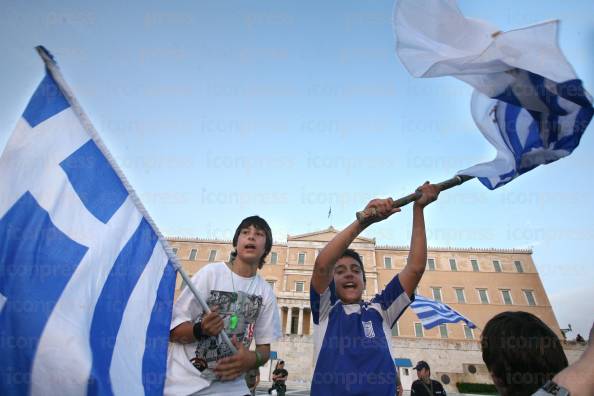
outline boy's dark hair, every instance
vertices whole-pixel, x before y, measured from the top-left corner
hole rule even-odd
[[[561,370],[568,366],[568,362],[558,337],[545,323],[535,316],[529,313],[519,311],[515,312],[507,311],[494,316],[485,326],[481,336],[482,355],[484,362],[491,373],[494,381],[504,396],[521,395],[531,395]]]
[[[236,248],[240,232],[244,229],[254,226],[256,229],[264,231],[266,236],[266,240],[264,254],[261,258],[258,267],[260,270],[264,265],[266,256],[269,254],[272,247],[273,240],[270,226],[268,224],[264,219],[256,215],[244,218],[237,228],[234,235],[233,240],[233,247]],[[237,254],[237,250],[235,249],[231,254],[231,259],[232,261],[236,258]]]
[[[351,249],[346,249],[343,253],[339,258],[346,257],[350,257],[356,260],[359,264],[362,272],[363,278],[364,283],[366,283],[366,276],[364,266],[361,258],[359,254],[355,251]]]

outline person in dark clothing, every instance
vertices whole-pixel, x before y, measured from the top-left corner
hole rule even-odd
[[[413,382],[411,389],[411,396],[446,396],[446,393],[442,385],[439,381],[430,379],[430,368],[427,362],[423,361],[419,361],[413,369],[418,371],[417,372],[418,379]]]
[[[273,386],[269,389],[268,388],[268,393],[271,394],[272,390],[276,390],[278,396],[284,396],[286,391],[286,386],[285,382],[287,381],[288,371],[284,367],[284,362],[285,361],[281,360],[277,362],[272,378],[273,382]]]

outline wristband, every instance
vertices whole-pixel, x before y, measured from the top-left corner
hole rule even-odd
[[[255,351],[256,359],[256,368],[257,368],[261,367],[264,363],[261,355],[259,351]]]
[[[200,319],[198,322],[194,323],[193,328],[193,334],[196,339],[197,340],[203,337],[204,337],[204,333],[203,333],[201,325],[202,321]]]

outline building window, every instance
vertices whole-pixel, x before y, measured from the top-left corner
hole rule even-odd
[[[448,338],[448,334],[447,325],[445,324],[441,324],[440,326],[439,324],[440,334],[441,338]]]
[[[215,261],[216,257],[217,251],[213,249],[214,250],[210,250],[209,257],[208,256],[208,261],[211,262]]]
[[[480,301],[483,304],[489,304],[489,300],[488,296],[487,289],[478,289],[478,290]]]
[[[304,252],[300,252],[298,255],[298,264],[303,265],[305,262],[305,258],[306,254]]]
[[[496,272],[502,272],[502,270],[500,262],[497,260],[493,260],[493,265],[495,273]]]
[[[429,271],[435,271],[435,259],[431,258],[430,257],[427,261],[427,266]]]
[[[510,305],[514,304],[512,302],[511,293],[509,289],[501,289],[501,292],[504,304],[506,305]]]
[[[196,259],[197,253],[197,249],[191,249],[189,257],[190,262],[191,261],[195,261]]]
[[[522,264],[520,261],[514,261],[514,264],[517,272],[519,273],[523,273],[524,271]]]
[[[298,292],[304,292],[304,286],[305,282],[301,281],[296,281],[295,284],[295,291]]]
[[[532,290],[524,290],[524,292],[528,305],[533,306],[537,305],[536,304],[534,296],[534,291]]]
[[[442,302],[441,288],[437,287],[432,287],[433,296],[434,300],[439,301],[437,302]]]
[[[462,288],[455,288],[455,290],[458,304],[459,303],[466,303],[465,298],[464,289]]]
[[[474,272],[478,272],[480,271],[479,267],[478,260],[475,259],[471,259],[471,263],[472,269]]]
[[[474,339],[473,329],[472,329],[466,325],[464,325],[464,330],[465,338],[470,340]]]
[[[451,271],[457,271],[457,264],[455,259],[449,259],[449,260]]]
[[[274,280],[267,280],[266,282],[270,285],[273,290],[275,289],[275,287],[276,281]]]
[[[421,338],[424,336],[423,333],[423,328],[421,323],[414,323],[415,335],[417,337]]]
[[[396,337],[399,336],[399,326],[397,321],[392,328],[391,331],[392,336]]]
[[[174,255],[177,255],[178,249],[179,248],[172,248],[172,251]]]
[[[278,256],[277,252],[271,252],[271,264],[277,264]]]
[[[384,257],[384,268],[388,269],[392,269],[392,261],[391,257]]]

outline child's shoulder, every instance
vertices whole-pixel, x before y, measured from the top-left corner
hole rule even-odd
[[[200,272],[220,272],[228,270],[226,263],[221,261],[222,262],[212,262],[207,264],[198,271]]]

